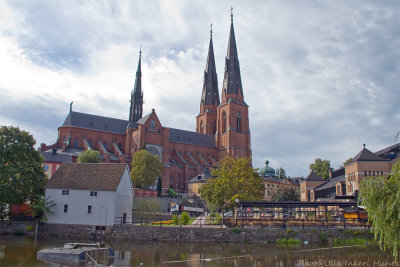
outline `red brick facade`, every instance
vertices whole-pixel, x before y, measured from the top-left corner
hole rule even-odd
[[[211,39],[202,97],[199,114],[196,118],[196,132],[192,132],[164,127],[161,123],[154,109],[150,114],[142,118],[142,102],[140,58],[136,78],[135,87],[132,97],[131,112],[128,121],[120,120],[75,112],[71,111],[63,125],[58,128],[59,139],[54,145],[48,146],[42,144],[41,151],[46,151],[53,148],[57,149],[62,153],[69,153],[75,158],[80,151],[91,149],[100,151],[104,162],[129,162],[135,152],[145,148],[153,154],[158,155],[165,167],[162,174],[162,189],[172,188],[179,192],[187,192],[188,181],[208,168],[216,167],[216,162],[228,155],[235,157],[251,157],[248,107],[244,100],[243,91],[241,87],[240,72],[232,23],[228,48],[227,63],[222,94],[222,104],[219,103],[219,99],[212,43]],[[237,87],[225,86],[229,83],[233,84]],[[141,118],[136,121],[135,116]]]

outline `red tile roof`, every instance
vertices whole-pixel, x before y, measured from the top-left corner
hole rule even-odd
[[[127,164],[119,163],[72,163],[61,165],[47,183],[45,188],[56,188],[75,189],[92,190],[115,191],[117,188],[125,170],[128,166]]]

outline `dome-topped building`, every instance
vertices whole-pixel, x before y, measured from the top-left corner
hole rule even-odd
[[[259,172],[261,176],[266,177],[274,177],[275,175],[275,170],[272,168],[267,165],[269,165],[269,161],[267,159],[265,162],[266,166],[263,168],[261,168]]]

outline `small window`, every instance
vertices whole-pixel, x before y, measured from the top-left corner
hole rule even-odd
[[[151,120],[150,123],[150,129],[151,131],[155,131],[155,124],[156,124],[154,120]]]
[[[62,195],[69,195],[69,190],[62,190]]]
[[[43,167],[44,171],[47,171],[48,169],[48,164],[44,164]]]
[[[97,196],[97,191],[90,191],[90,196]]]
[[[88,214],[91,214],[92,212],[92,206],[90,205],[88,205]]]
[[[64,206],[64,213],[67,213],[68,211],[68,206],[66,203]]]

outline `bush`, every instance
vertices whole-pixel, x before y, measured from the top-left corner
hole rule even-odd
[[[28,232],[32,232],[34,229],[35,228],[31,225],[27,225],[29,226],[26,226],[26,231]]]
[[[183,225],[187,225],[189,222],[190,218],[189,214],[185,211],[184,212],[183,211],[181,215],[182,223]]]
[[[328,234],[324,232],[320,232],[318,237],[319,241],[324,242],[326,242],[328,239]]]
[[[300,240],[296,238],[277,238],[276,241],[277,245],[283,247],[295,247],[300,245]]]
[[[179,219],[177,214],[175,214],[174,216],[173,214],[172,220],[173,224],[178,225],[179,223]]]
[[[232,228],[231,231],[233,233],[239,233],[242,231],[238,228]]]

